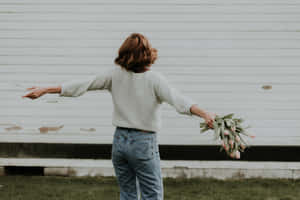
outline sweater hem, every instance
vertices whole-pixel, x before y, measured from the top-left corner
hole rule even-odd
[[[114,121],[112,121],[112,125],[114,125],[116,127],[130,128],[134,129],[138,129],[142,130],[149,131],[157,133],[160,129],[159,128],[155,128],[151,127],[153,128],[138,126],[134,126],[129,124],[121,123]]]

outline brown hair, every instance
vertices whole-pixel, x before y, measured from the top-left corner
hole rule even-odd
[[[146,37],[141,34],[137,33],[133,33],[124,41],[120,48],[118,53],[118,57],[115,60],[115,64],[119,65],[129,71],[131,71],[137,73],[148,71],[150,66],[154,63],[157,58],[157,50],[154,48],[152,48],[150,43]]]

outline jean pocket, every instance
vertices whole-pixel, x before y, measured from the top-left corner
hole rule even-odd
[[[143,140],[138,140],[134,142],[134,149],[133,153],[135,154],[136,159],[146,161],[144,160],[149,160],[154,158],[155,152],[153,140],[152,138],[148,138]]]

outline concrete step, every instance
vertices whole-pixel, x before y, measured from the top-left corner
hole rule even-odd
[[[181,160],[173,161],[161,160],[161,165],[163,177],[170,177],[175,178],[179,177],[190,178],[204,178],[227,179],[233,178],[237,179],[254,178],[275,178],[300,179],[300,162],[259,162],[237,161],[179,161]],[[111,160],[75,159],[42,159],[20,158],[0,158],[0,174],[5,175],[5,167],[13,166],[22,167],[44,167],[44,175],[79,176],[115,176]]]

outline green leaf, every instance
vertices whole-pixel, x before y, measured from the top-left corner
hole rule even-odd
[[[231,119],[233,117],[234,113],[230,113],[230,114],[224,116],[223,118],[225,119],[226,118],[230,118]]]
[[[220,153],[221,151],[225,149],[221,146],[219,150]]]
[[[220,131],[221,137],[222,140],[224,137],[224,130],[225,132],[224,122],[223,122],[220,128],[222,129]]]
[[[215,134],[217,134],[219,129],[219,127],[215,127],[214,130]]]
[[[220,132],[221,128],[219,127],[215,129],[215,133],[214,138],[216,141],[220,136]]]
[[[243,129],[246,129],[251,128],[251,126],[248,126]]]
[[[203,123],[200,123],[200,128],[204,128],[207,124],[205,122],[201,122]]]
[[[241,123],[245,121],[241,118],[234,118],[236,119],[232,119],[235,121],[239,123]]]
[[[221,132],[224,133],[225,129],[225,125],[224,120],[221,125]]]
[[[231,121],[229,119],[225,119],[227,120],[224,120],[227,127],[229,128],[231,125]]]
[[[203,133],[210,129],[209,127],[204,127],[203,130],[202,128],[200,132]]]

